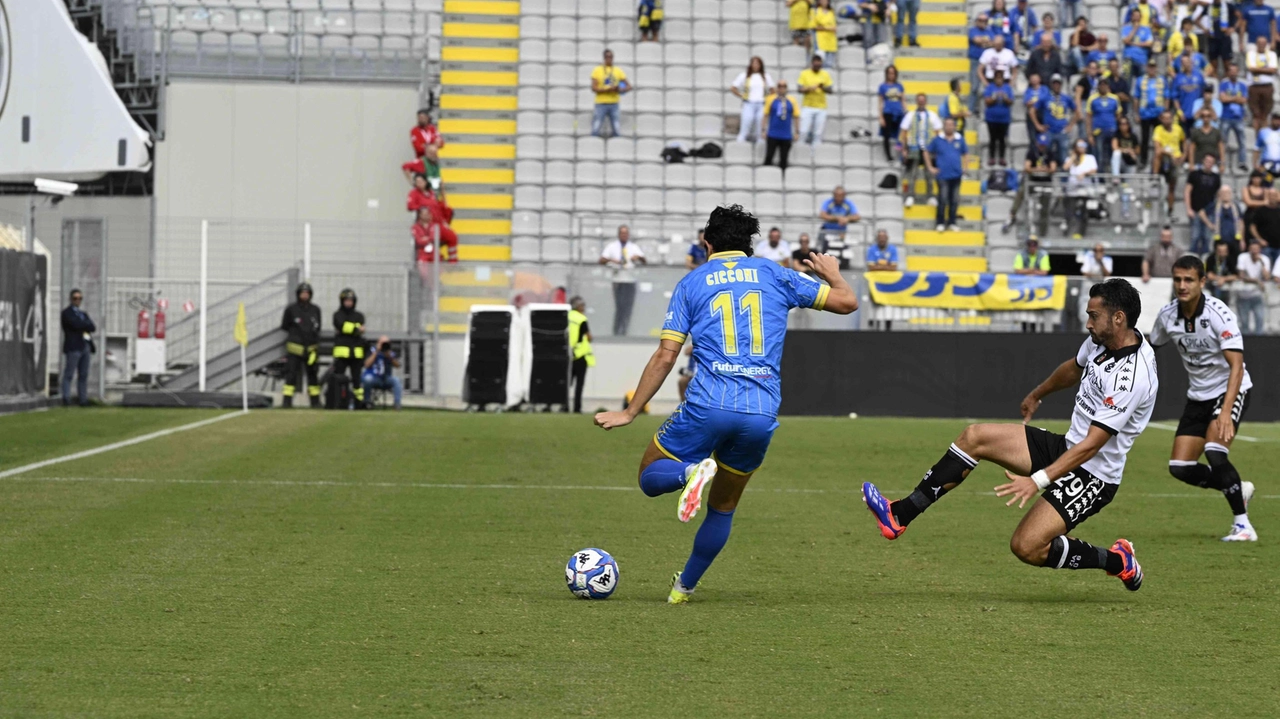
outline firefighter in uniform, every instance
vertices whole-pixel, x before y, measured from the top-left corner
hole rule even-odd
[[[318,379],[317,355],[322,322],[320,309],[311,302],[313,291],[309,283],[303,282],[296,289],[295,296],[297,301],[286,308],[283,316],[282,327],[288,334],[286,341],[287,362],[285,383],[283,387],[283,407],[288,408],[293,406],[293,398],[305,368],[311,408],[320,408],[320,387]]]
[[[570,302],[571,309],[568,314],[569,324],[569,343],[572,353],[573,413],[582,413],[582,396],[587,368],[596,365],[590,342],[591,337],[587,317],[583,312],[586,302],[579,296],[574,296]]]
[[[347,287],[340,292],[340,308],[332,315],[335,332],[335,342],[333,352],[333,372],[337,377],[349,371],[357,408],[364,408],[364,394],[361,381],[365,355],[365,344],[363,339],[364,323],[364,315],[356,310],[357,298],[355,291]]]

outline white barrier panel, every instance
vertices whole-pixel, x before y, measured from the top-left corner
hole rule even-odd
[[[0,0],[0,137],[5,138],[0,156],[0,181],[23,182],[39,177],[63,180],[92,180],[109,171],[146,171],[149,167],[149,135],[133,121],[114,89],[100,51],[75,29],[62,0]]]

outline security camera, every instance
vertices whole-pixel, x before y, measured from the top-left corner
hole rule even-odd
[[[73,196],[79,188],[78,184],[47,179],[37,178],[35,181],[36,190],[41,193],[66,197]]]

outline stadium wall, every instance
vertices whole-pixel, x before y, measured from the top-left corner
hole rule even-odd
[[[198,247],[193,247],[188,232],[165,232],[205,218],[246,228],[258,226],[260,273],[239,263],[220,268],[220,247],[211,246],[211,274],[222,278],[259,277],[280,270],[280,265],[294,260],[295,246],[282,255],[274,251],[272,229],[304,222],[361,225],[402,222],[405,235],[379,233],[380,241],[354,241],[332,233],[314,240],[316,255],[344,255],[353,261],[405,262],[408,255],[408,229],[413,221],[403,207],[408,188],[399,166],[413,155],[408,136],[420,98],[413,86],[176,80],[167,88],[166,137],[156,148],[157,247],[158,274],[190,277],[198,266]],[[245,246],[234,249],[243,256]]]
[[[782,414],[844,416],[853,411],[865,416],[894,416],[1017,419],[1020,401],[1061,362],[1074,356],[1083,339],[1082,335],[906,332],[898,333],[789,331],[782,368],[783,388]],[[1280,421],[1280,336],[1247,337],[1246,363],[1255,385],[1247,420]],[[1166,347],[1157,352],[1161,383],[1155,414],[1156,420],[1176,420],[1182,413],[1187,385],[1186,374],[1174,349]],[[1073,393],[1061,392],[1046,399],[1036,417],[1069,418]]]
[[[108,274],[113,277],[148,277],[150,254],[150,198],[86,196],[65,198],[56,205],[43,198],[38,202],[36,216],[36,236],[51,252],[50,276],[55,286],[60,275],[61,232],[63,219],[100,218],[106,220],[108,240]],[[21,229],[26,223],[28,197],[24,195],[0,195],[0,221]]]

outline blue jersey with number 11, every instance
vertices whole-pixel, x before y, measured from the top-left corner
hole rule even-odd
[[[798,307],[824,308],[829,287],[774,262],[736,252],[721,252],[711,255],[707,263],[690,272],[676,285],[660,338],[682,343],[690,336],[694,342],[693,355],[699,369],[687,389],[686,402],[698,406],[750,414],[777,416],[780,400],[780,366],[789,310]]]

